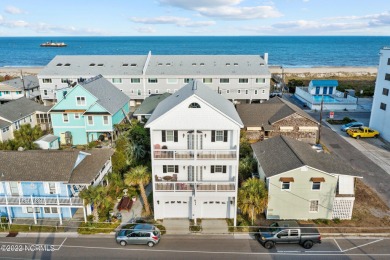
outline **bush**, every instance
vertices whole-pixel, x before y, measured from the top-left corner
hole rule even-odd
[[[78,233],[81,234],[88,234],[105,233],[109,233],[114,231],[119,225],[119,223],[98,223],[89,222],[85,223],[81,223],[78,229]]]
[[[190,221],[189,231],[190,230],[192,232],[200,232],[202,231],[201,220],[202,219],[197,219],[197,223],[195,226],[195,222],[192,218]]]
[[[330,220],[328,219],[316,219],[312,221],[316,224],[321,224],[328,225],[330,224]]]
[[[333,221],[336,225],[337,224],[341,223],[341,220],[337,218],[333,219]]]

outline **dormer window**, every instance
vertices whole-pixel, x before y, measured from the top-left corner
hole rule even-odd
[[[234,66],[238,66],[238,63],[234,63]]]
[[[196,63],[192,63],[192,66],[196,66]]]
[[[162,63],[158,63],[158,66],[162,66],[163,64]]]
[[[55,66],[62,66],[62,63],[59,63]]]
[[[129,64],[125,63],[121,66],[129,66],[127,65]]]
[[[132,62],[131,67],[134,67],[138,65],[134,63],[133,63]]]
[[[103,64],[99,64],[96,66],[101,66],[99,67],[103,66]]]
[[[189,107],[190,108],[201,108],[201,107],[198,103],[194,102],[190,104]]]
[[[67,63],[63,66],[70,66],[70,63]]]
[[[166,63],[166,66],[171,66],[171,63]]]
[[[205,64],[204,63],[200,63],[200,66],[204,66]]]
[[[94,64],[96,63],[92,63],[88,66],[92,66],[91,67],[96,65]]]
[[[230,63],[226,63],[226,66],[230,66]]]

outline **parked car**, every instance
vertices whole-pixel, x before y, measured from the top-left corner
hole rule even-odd
[[[260,228],[257,236],[258,240],[265,248],[269,249],[273,248],[276,243],[294,243],[299,244],[306,249],[310,249],[316,243],[321,243],[321,236],[316,228],[309,226],[301,226],[295,221],[280,221],[272,223],[269,227],[265,228]]]
[[[159,229],[153,225],[149,224],[138,224],[129,229],[122,229],[116,233],[116,242],[123,246],[130,244],[145,244],[152,247],[159,243],[161,237],[161,233]]]
[[[364,126],[364,124],[360,122],[352,122],[347,124],[346,124],[342,126],[341,127],[341,131],[347,132],[346,131],[349,129],[360,128],[358,127]]]
[[[379,137],[379,132],[373,129],[371,129],[368,127],[360,127],[357,129],[351,129],[347,130],[347,134],[354,138],[358,139],[363,138],[369,138],[373,137],[375,138]]]

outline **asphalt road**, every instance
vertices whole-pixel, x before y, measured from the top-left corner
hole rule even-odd
[[[231,237],[183,236],[166,236],[162,237],[161,242],[156,246],[152,248],[142,245],[130,245],[123,247],[115,243],[114,238],[92,238],[88,237],[76,238],[53,237],[29,238],[0,238],[0,259],[131,259],[237,259],[318,259],[390,259],[390,240],[385,238],[324,238],[322,244],[315,245],[311,250],[306,250],[296,244],[278,245],[274,249],[268,250],[262,247],[257,241],[248,239],[235,239]]]

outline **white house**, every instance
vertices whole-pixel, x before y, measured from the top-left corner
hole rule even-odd
[[[192,81],[158,104],[145,126],[150,129],[152,158],[153,190],[155,219],[174,218],[187,218],[191,219],[204,218],[232,218],[236,221],[239,148],[240,130],[243,125],[232,103],[199,81]]]
[[[25,97],[29,99],[33,99],[36,100],[40,98],[39,84],[37,76],[33,75],[27,75],[29,76],[24,76],[11,79],[6,81],[0,82],[0,103],[2,103],[21,98],[21,97]]]
[[[262,101],[269,99],[270,80],[271,74],[268,69],[268,54],[261,55],[152,55],[150,51],[148,55],[76,55],[56,56],[38,75],[42,99],[47,105],[56,101],[55,92],[59,90],[100,74],[131,98],[131,105],[140,104],[144,99],[152,94],[174,93],[194,78],[201,81],[215,91],[218,92],[226,98],[238,103],[255,100]]]
[[[49,134],[42,136],[42,137],[35,141],[34,142],[40,149],[47,150],[56,150],[60,148],[60,137],[50,134]]]
[[[373,102],[370,121],[370,126],[374,129],[379,131],[381,136],[388,141],[390,141],[390,119],[390,106],[388,110],[387,105],[390,105],[390,98],[389,94],[390,84],[390,47],[385,47],[380,50],[380,57],[378,70],[375,89]]]

